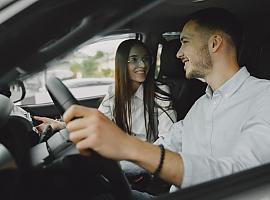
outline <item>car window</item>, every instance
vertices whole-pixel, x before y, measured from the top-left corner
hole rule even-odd
[[[21,104],[23,105],[40,104],[52,102],[50,97],[45,88],[45,80],[51,76],[55,76],[61,79],[65,85],[69,88],[73,95],[78,99],[93,97],[98,97],[104,95],[107,91],[108,86],[114,82],[114,63],[116,50],[119,44],[124,40],[137,37],[135,33],[131,33],[129,34],[113,35],[97,39],[94,41],[89,41],[78,47],[73,51],[60,59],[56,59],[49,63],[47,69],[25,80],[24,81],[26,91],[26,95]]]

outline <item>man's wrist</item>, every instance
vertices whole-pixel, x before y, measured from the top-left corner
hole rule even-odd
[[[127,140],[121,144],[123,144],[126,145],[122,148],[124,148],[124,156],[123,154],[124,160],[127,160],[136,163],[139,161],[142,153],[141,149],[143,148],[141,146],[146,142],[144,142],[136,137],[131,135],[128,135],[126,132],[126,136],[125,140]]]
[[[158,165],[156,169],[152,174],[153,178],[155,178],[159,177],[160,174],[162,169],[165,157],[165,149],[163,145],[161,144],[159,145],[160,151],[160,160]]]

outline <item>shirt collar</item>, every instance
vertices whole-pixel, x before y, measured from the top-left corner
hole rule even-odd
[[[231,96],[234,92],[236,92],[248,77],[250,77],[250,73],[247,71],[246,67],[242,67],[236,74],[227,81],[216,91],[214,93],[219,93],[223,96],[227,97]],[[213,94],[213,91],[211,87],[208,85],[206,89],[206,93],[207,97],[212,98]]]

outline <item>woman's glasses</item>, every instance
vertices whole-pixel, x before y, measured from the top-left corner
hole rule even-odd
[[[135,66],[138,66],[142,63],[149,66],[153,64],[153,58],[150,56],[138,57],[140,56],[131,56],[130,58],[129,56],[128,63],[129,63]]]

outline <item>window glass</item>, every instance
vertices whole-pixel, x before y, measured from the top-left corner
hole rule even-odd
[[[28,78],[24,82],[26,90],[26,96],[21,103],[23,105],[48,103],[52,101],[45,87],[45,80],[51,76],[55,76],[61,79],[63,82],[77,99],[103,96],[107,91],[108,86],[114,82],[114,65],[115,55],[118,45],[124,40],[137,37],[135,33],[131,34],[114,35],[97,39],[94,41],[89,41],[78,47],[73,52],[62,58],[54,60],[47,64],[48,66],[46,70]]]
[[[179,39],[180,37],[180,32],[166,32],[162,34],[162,36],[165,40],[169,41],[175,39]]]
[[[163,47],[162,44],[159,44],[158,47],[157,52],[156,65],[155,78],[158,78],[158,76],[160,69],[160,59],[162,48]]]

